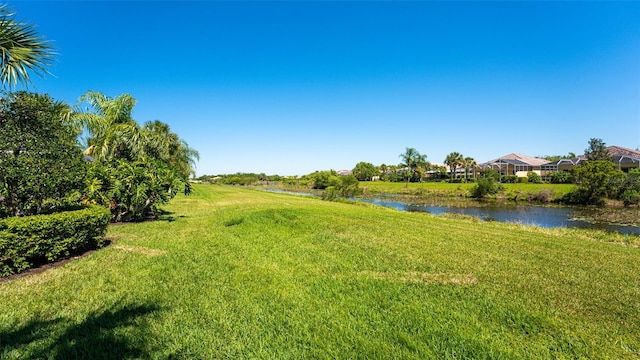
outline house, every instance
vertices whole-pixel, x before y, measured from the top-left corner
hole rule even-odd
[[[480,169],[484,170],[489,168],[497,171],[502,175],[515,175],[519,177],[527,177],[527,172],[534,172],[541,176],[542,172],[542,166],[550,162],[548,160],[515,153],[512,153],[477,165]]]
[[[605,148],[611,157],[611,160],[617,165],[619,170],[627,172],[632,168],[640,168],[640,151],[618,146],[610,146]],[[542,168],[543,175],[547,175],[550,173],[557,171],[570,171],[575,166],[582,162],[587,161],[587,157],[585,155],[581,155],[572,159],[563,159],[553,162],[549,162],[543,165]]]

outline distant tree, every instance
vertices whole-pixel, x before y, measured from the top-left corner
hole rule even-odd
[[[457,152],[452,152],[445,157],[444,163],[449,166],[449,167],[451,171],[451,179],[453,179],[456,173],[457,168],[461,165],[463,164],[463,155]]]
[[[39,75],[43,75],[47,73],[46,69],[50,64],[53,57],[53,49],[45,39],[36,33],[33,25],[23,23],[15,20],[14,14],[9,11],[4,5],[0,5],[0,80],[3,86],[11,88],[19,83],[26,85],[30,82],[29,71]]]
[[[606,149],[606,145],[601,139],[595,138],[591,138],[589,141],[589,146],[585,150],[585,155],[588,160],[611,160],[611,156]]]
[[[339,192],[342,197],[352,197],[358,194],[359,190],[359,182],[357,178],[353,175],[348,175],[340,177],[340,182],[337,187]]]
[[[473,169],[473,174],[475,179],[475,169],[477,165],[477,162],[471,157],[465,157],[463,160],[463,164],[465,171],[465,179],[468,179],[468,171],[470,168]]]
[[[0,100],[0,216],[19,216],[39,214],[54,211],[56,207],[64,203],[71,192],[82,190],[85,174],[85,164],[80,148],[77,147],[75,134],[71,128],[63,124],[62,116],[68,109],[67,105],[53,100],[49,96],[23,92],[9,94]]]
[[[374,176],[378,175],[379,172],[375,165],[367,162],[359,162],[352,171],[352,174],[360,181],[369,181]]]
[[[405,152],[399,155],[402,160],[401,164],[398,165],[407,169],[406,173],[407,185],[414,177],[418,168],[426,161],[427,156],[421,154],[414,148],[406,148]]]
[[[332,186],[334,187],[340,183],[340,179],[337,174],[333,169],[329,171],[317,171],[308,175],[305,175],[305,178],[311,179],[313,188],[322,190]]]
[[[616,198],[617,184],[621,183],[624,173],[617,169],[613,162],[608,159],[606,160],[594,160],[581,163],[573,169],[576,183],[578,187],[577,192],[572,194],[572,202],[591,204],[598,204],[602,203],[604,198]]]
[[[572,159],[577,157],[575,153],[571,152],[570,152],[566,155],[552,155],[538,156],[538,157],[546,160],[551,162],[555,162],[560,160],[563,159]]]

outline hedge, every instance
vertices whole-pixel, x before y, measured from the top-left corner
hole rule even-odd
[[[6,276],[20,272],[37,265],[55,261],[91,249],[102,247],[105,243],[104,237],[110,217],[110,210],[100,207],[90,207],[80,210],[63,212],[47,215],[39,215],[23,217],[13,217],[0,220],[0,276]]]

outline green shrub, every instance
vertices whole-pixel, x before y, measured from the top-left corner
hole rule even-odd
[[[537,184],[542,183],[542,180],[540,176],[536,173],[532,171],[528,171],[527,176],[528,182]]]
[[[555,172],[554,172],[551,178],[551,182],[555,184],[564,184],[571,183],[573,182],[573,178],[570,172],[566,171],[557,171]]]
[[[622,193],[620,198],[623,202],[625,206],[634,205],[638,205],[640,202],[640,192],[639,192],[635,190],[627,190]]]
[[[518,177],[515,175],[505,175],[500,178],[500,182],[505,183],[515,183],[518,181]]]
[[[68,202],[70,193],[82,189],[86,171],[82,153],[76,145],[77,141],[75,131],[61,121],[62,115],[69,110],[63,103],[55,102],[50,96],[23,92],[5,94],[0,97],[0,217],[25,216],[57,212]]]
[[[483,198],[488,195],[493,195],[498,193],[503,187],[495,181],[494,177],[480,177],[471,190],[471,197],[476,198]]]
[[[47,215],[39,215],[24,217],[16,217],[0,220],[0,276],[7,276],[27,269],[35,265],[58,260],[86,250],[100,247],[104,245],[104,236],[110,217],[110,213],[108,209],[100,207],[92,207],[80,210],[64,212]]]

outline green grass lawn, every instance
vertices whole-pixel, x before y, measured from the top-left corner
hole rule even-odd
[[[640,358],[640,242],[637,237],[564,229],[553,230],[455,217],[401,212],[372,206],[327,202],[313,198],[210,185],[196,185],[193,196],[175,198],[161,221],[111,226],[108,235],[114,241],[111,246],[42,273],[0,282],[0,358],[362,358],[530,358]]]

